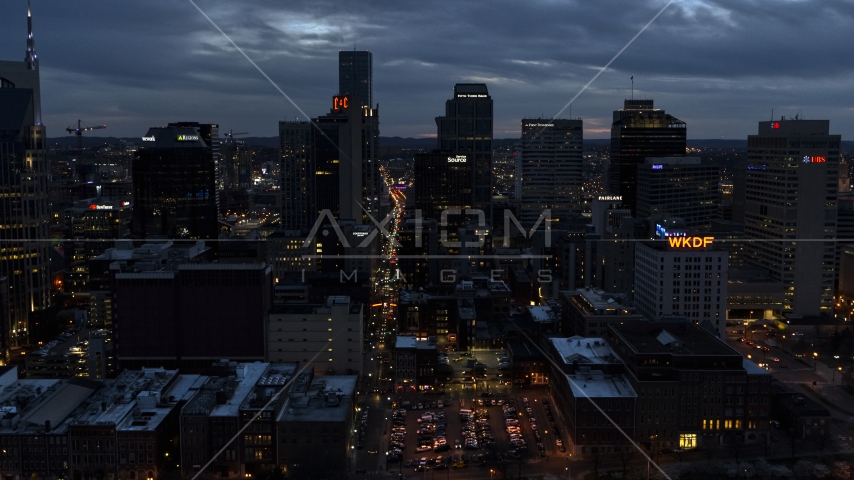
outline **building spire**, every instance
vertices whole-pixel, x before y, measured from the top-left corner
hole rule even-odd
[[[30,4],[30,0],[28,0],[28,7],[27,18],[28,28],[27,47],[25,61],[29,70],[38,70],[38,59],[35,51],[32,27],[32,20]]]

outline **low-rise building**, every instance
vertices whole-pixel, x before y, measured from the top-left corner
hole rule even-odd
[[[310,362],[315,374],[361,374],[363,365],[363,304],[351,301],[349,296],[329,296],[324,304],[290,304],[274,305],[267,313],[267,357],[270,362],[296,362],[303,366]],[[322,352],[316,359],[312,360],[317,352]]]
[[[437,376],[438,360],[438,353],[435,340],[427,338],[419,338],[414,335],[397,335],[395,339],[394,361],[393,362],[395,374],[395,388],[398,393],[420,392],[431,391],[437,388],[438,380]]]
[[[769,440],[768,432],[770,416],[770,372],[755,366],[746,365],[742,355],[704,328],[686,319],[673,318],[668,321],[644,321],[610,325],[611,345],[617,355],[625,361],[627,378],[638,395],[637,408],[636,440],[653,450],[664,448],[677,448],[688,449],[704,445],[728,444],[742,440],[746,443]]]
[[[586,366],[578,368],[573,374],[559,373],[551,384],[554,399],[563,414],[571,443],[567,448],[575,455],[618,453],[618,449],[633,448],[620,431],[634,437],[636,426],[635,418],[637,395],[625,375],[606,374],[603,370],[593,370]]]
[[[595,337],[607,334],[607,326],[612,323],[621,323],[642,320],[643,316],[637,312],[636,308],[626,295],[606,293],[602,290],[593,288],[583,288],[572,291],[564,291],[560,293],[564,326],[562,330],[576,336],[587,337]]]
[[[308,474],[313,477],[325,479],[324,474],[336,475],[348,469],[347,456],[351,451],[352,429],[355,410],[355,392],[357,376],[331,376],[316,377],[302,385],[295,385],[275,418],[276,436],[278,440],[276,444],[279,465],[283,474]]]
[[[505,343],[511,365],[510,372],[511,380],[514,385],[522,386],[533,385],[548,385],[551,371],[550,365],[546,356],[533,344],[521,337],[513,337],[506,339]]]
[[[817,439],[830,435],[832,418],[829,410],[801,393],[783,392],[775,395],[773,399],[773,409],[775,418],[779,419],[782,427],[789,430],[799,439]]]

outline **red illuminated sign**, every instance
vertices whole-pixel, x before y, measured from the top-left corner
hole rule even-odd
[[[342,109],[349,109],[349,96],[333,96],[333,110],[338,111]]]
[[[802,159],[804,163],[826,163],[826,156],[806,156]]]
[[[779,129],[780,127],[780,123],[778,122],[772,122],[771,127],[773,129]]]

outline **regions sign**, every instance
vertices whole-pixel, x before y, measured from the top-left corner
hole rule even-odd
[[[180,135],[177,137],[177,141],[197,141],[199,140],[199,136],[197,135]]]
[[[668,243],[670,248],[695,249],[703,249],[708,247],[714,241],[714,237],[709,236],[705,237],[693,236],[685,236],[681,237],[668,237]]]

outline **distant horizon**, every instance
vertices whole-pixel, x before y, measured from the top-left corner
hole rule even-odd
[[[757,121],[796,115],[830,120],[831,134],[854,131],[854,118],[849,114],[854,94],[848,86],[854,64],[837,60],[848,57],[852,4],[803,0],[766,8],[765,4],[723,1],[675,2],[634,40],[635,35],[665,6],[666,0],[583,2],[546,2],[530,5],[510,2],[487,8],[477,2],[436,5],[365,4],[346,12],[314,2],[273,2],[258,0],[238,5],[207,1],[201,7],[277,86],[273,86],[189,2],[104,3],[32,2],[33,39],[40,66],[43,118],[48,132],[60,132],[78,120],[105,125],[119,137],[131,137],[172,118],[211,121],[226,129],[275,136],[278,120],[326,114],[338,89],[338,51],[359,48],[373,53],[373,100],[380,105],[380,129],[393,137],[420,138],[435,133],[434,117],[441,116],[456,83],[485,83],[494,102],[494,137],[516,138],[521,118],[582,117],[587,138],[609,138],[612,111],[623,107],[623,99],[655,99],[655,105],[687,123],[689,139],[739,139],[756,132]],[[0,23],[0,59],[22,61],[27,43],[27,2],[11,2]]]

